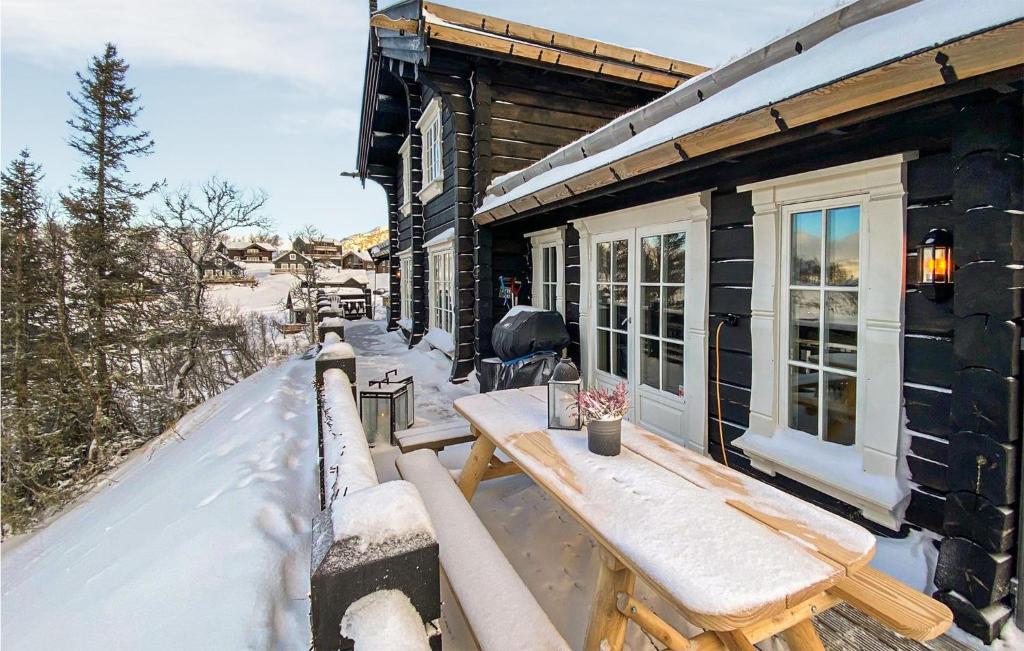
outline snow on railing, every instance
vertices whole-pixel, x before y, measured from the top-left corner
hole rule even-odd
[[[341,622],[341,634],[352,640],[359,649],[387,649],[391,651],[430,651],[430,645],[420,616],[408,597],[399,590],[381,590],[361,598],[349,606]]]
[[[324,488],[328,506],[338,497],[346,495],[351,492],[376,485],[378,481],[366,437],[352,392],[350,377],[340,369],[333,368],[323,371],[323,452],[325,469]],[[351,346],[338,342],[329,347],[337,351],[342,346],[351,350]]]

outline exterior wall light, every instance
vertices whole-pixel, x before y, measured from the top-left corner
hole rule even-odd
[[[918,289],[929,299],[936,302],[942,302],[952,297],[954,264],[953,259],[953,236],[951,232],[945,229],[937,228],[930,231],[917,247],[919,271],[918,278]]]

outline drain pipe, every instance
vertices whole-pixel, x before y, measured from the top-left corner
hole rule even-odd
[[[1018,459],[1019,463],[1018,476],[1020,482],[1018,496],[1018,518],[1016,523],[1017,543],[1016,575],[1017,581],[1015,607],[1015,623],[1018,629],[1024,630],[1024,536],[1021,529],[1024,528],[1024,453],[1018,453]],[[1024,452],[1024,445],[1021,450]]]

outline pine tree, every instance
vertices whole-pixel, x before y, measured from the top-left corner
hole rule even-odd
[[[128,164],[132,159],[150,154],[155,146],[148,133],[137,128],[135,121],[141,110],[138,96],[126,81],[129,65],[119,56],[115,46],[108,43],[102,55],[93,58],[85,74],[76,73],[79,94],[68,93],[75,107],[75,115],[67,122],[74,132],[68,142],[83,158],[78,174],[78,186],[60,197],[69,217],[74,271],[78,273],[88,350],[89,389],[94,398],[92,450],[98,452],[106,436],[124,427],[131,428],[131,419],[115,408],[112,361],[118,350],[131,350],[132,342],[126,340],[137,321],[127,308],[141,300],[145,285],[145,258],[137,230],[131,226],[136,210],[135,203],[156,189],[157,185],[145,186],[128,180]]]

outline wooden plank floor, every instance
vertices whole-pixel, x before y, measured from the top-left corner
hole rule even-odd
[[[969,647],[946,636],[941,636],[929,642],[921,643],[901,637],[892,632],[847,604],[842,603],[814,618],[814,624],[827,651],[972,651]]]

